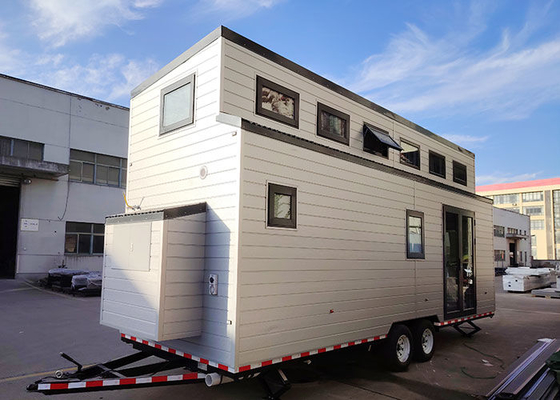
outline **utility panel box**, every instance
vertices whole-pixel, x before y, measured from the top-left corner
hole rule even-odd
[[[111,216],[106,219],[105,230],[105,250],[101,312],[100,323],[143,338],[157,341],[200,336],[202,330],[203,294],[208,293],[207,280],[204,276],[205,229],[206,223],[206,203],[149,212]]]

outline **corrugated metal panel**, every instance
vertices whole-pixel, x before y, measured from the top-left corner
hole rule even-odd
[[[21,178],[12,176],[6,175],[1,175],[0,173],[0,186],[20,187],[20,179]]]

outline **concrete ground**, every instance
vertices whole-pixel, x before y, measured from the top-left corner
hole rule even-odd
[[[494,319],[484,319],[477,322],[483,330],[471,338],[465,338],[451,328],[442,329],[436,336],[436,353],[430,362],[411,365],[408,371],[401,373],[391,373],[383,370],[376,352],[369,353],[352,349],[328,353],[308,366],[304,365],[286,369],[287,376],[297,383],[281,398],[286,400],[305,399],[447,399],[471,399],[476,395],[485,394],[493,385],[493,379],[542,337],[560,337],[560,299],[535,298],[528,294],[503,293],[500,281],[497,277],[497,311]],[[43,394],[26,392],[25,387],[37,379],[51,374],[58,369],[71,367],[70,363],[57,356],[62,350],[85,364],[97,363],[130,353],[132,348],[119,340],[118,331],[98,325],[100,297],[73,297],[37,288],[25,282],[0,279],[0,399],[40,399]],[[242,399],[261,398],[263,394],[257,379],[208,388],[202,383],[187,385],[59,395],[63,399],[150,399],[159,398]]]

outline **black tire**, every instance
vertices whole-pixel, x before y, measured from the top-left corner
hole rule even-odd
[[[432,322],[426,319],[418,320],[412,325],[411,329],[413,340],[413,356],[416,361],[421,362],[429,361],[433,356],[435,348],[435,330]]]
[[[401,324],[397,324],[392,327],[384,344],[383,350],[385,363],[388,369],[397,372],[405,371],[408,367],[412,359],[413,347],[413,340],[411,330],[406,326]]]

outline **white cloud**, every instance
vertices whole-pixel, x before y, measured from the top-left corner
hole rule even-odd
[[[451,134],[443,134],[442,136],[450,141],[460,145],[464,147],[472,147],[485,142],[489,139],[489,136],[475,136],[471,135]]]
[[[121,27],[127,22],[133,20],[139,20],[144,18],[143,11],[148,8],[158,7],[164,0],[105,0],[87,1],[65,0],[29,0],[29,5],[32,11],[33,25],[40,39],[55,47],[59,47],[69,42],[100,35],[105,27],[112,25]]]
[[[438,115],[488,113],[499,119],[520,119],[528,117],[534,110],[546,103],[560,100],[560,32],[554,36],[546,35],[539,41],[535,34],[546,19],[547,6],[537,12],[531,9],[523,27],[517,32],[507,29],[503,30],[501,38],[496,38],[494,47],[484,51],[476,50],[486,26],[482,3],[473,3],[469,17],[457,16],[457,24],[449,33],[434,37],[416,26],[409,24],[405,30],[391,39],[384,52],[368,57],[359,68],[357,78],[345,80],[347,85],[375,101],[399,113],[424,113],[433,116]]]
[[[219,14],[220,18],[226,20],[231,20],[246,17],[263,9],[270,9],[285,0],[200,0],[195,9],[195,11],[200,14]]]
[[[13,73],[19,69],[22,65],[19,59],[22,52],[20,50],[12,48],[9,44],[9,39],[7,35],[2,31],[2,26],[0,23],[0,72],[5,73]]]
[[[505,183],[516,182],[520,181],[533,180],[537,178],[542,174],[542,170],[537,172],[520,174],[518,175],[513,175],[506,173],[500,172],[496,172],[492,174],[488,175],[484,175],[476,176],[476,185],[485,185]]]
[[[157,71],[159,66],[153,59],[137,60],[130,60],[121,54],[109,54],[105,55],[93,54],[85,64],[71,63],[55,68],[51,68],[36,75],[35,79],[44,84],[72,92],[109,101],[118,102],[122,104],[127,104],[131,90],[149,76]]]

